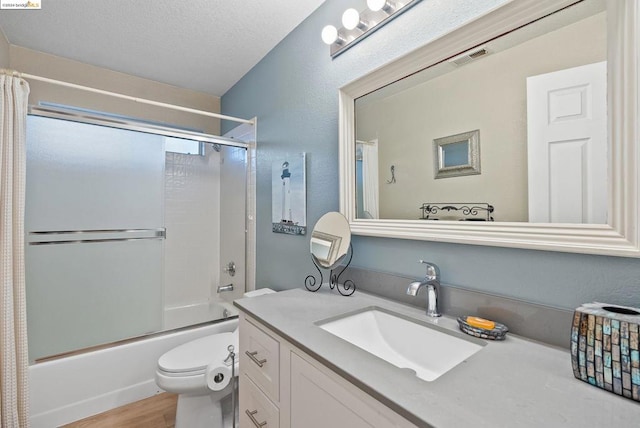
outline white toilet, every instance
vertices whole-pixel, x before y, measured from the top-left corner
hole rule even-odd
[[[157,385],[165,391],[178,394],[178,399],[175,428],[223,428],[223,421],[221,400],[232,392],[233,381],[226,382],[225,376],[231,376],[231,367],[230,362],[225,365],[224,361],[229,355],[228,346],[233,344],[236,355],[236,361],[235,374],[238,375],[238,349],[239,335],[237,327],[234,332],[211,335],[185,343],[163,354],[159,359],[155,377]],[[207,379],[207,368],[222,365],[228,366],[228,373],[215,377],[209,374],[209,386]],[[219,390],[213,390],[208,386],[218,389],[216,383],[226,386]]]
[[[226,383],[231,372],[231,366],[229,362],[225,375],[216,377],[208,368],[220,367],[229,355],[228,345],[233,345],[235,354],[235,375],[238,376],[239,331],[237,327],[234,332],[215,334],[191,341],[168,351],[159,358],[155,377],[157,385],[165,391],[178,394],[178,399],[175,428],[223,428],[223,420],[221,400],[231,393],[233,382]],[[268,288],[246,292],[243,297],[252,297],[276,292]],[[227,385],[218,391],[218,385]]]

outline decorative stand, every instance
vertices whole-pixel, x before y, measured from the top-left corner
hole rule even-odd
[[[420,208],[422,215],[421,219],[428,220],[439,220],[437,215],[444,211],[448,213],[460,211],[465,217],[457,219],[463,221],[495,221],[492,215],[494,211],[494,206],[487,203],[474,203],[470,204],[458,203],[436,204],[428,203],[424,203]]]
[[[329,285],[330,289],[336,288],[341,295],[346,296],[352,295],[355,291],[356,287],[354,282],[349,279],[345,280],[343,284],[339,284],[339,278],[349,265],[353,256],[353,252],[352,245],[350,244],[348,254],[349,258],[346,264],[338,273],[334,273],[335,269],[330,269],[329,274]],[[312,254],[311,257],[314,264],[320,275],[320,281],[318,282],[315,276],[310,274],[305,279],[305,285],[306,289],[312,292],[315,292],[319,290],[323,284],[324,277],[322,269]]]

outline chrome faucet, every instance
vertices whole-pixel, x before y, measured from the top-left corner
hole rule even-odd
[[[427,290],[426,298],[427,302],[426,315],[430,317],[440,317],[441,315],[438,310],[438,290],[440,286],[439,279],[439,270],[436,265],[423,260],[419,260],[420,263],[426,264],[427,272],[424,280],[412,282],[407,289],[407,295],[416,296],[422,286],[425,286]]]

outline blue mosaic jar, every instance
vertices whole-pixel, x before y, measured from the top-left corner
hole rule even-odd
[[[640,309],[599,303],[592,303],[583,305],[575,310],[573,320],[571,334],[571,351],[573,372],[575,377],[590,384],[636,401],[640,401],[640,354],[639,339]]]

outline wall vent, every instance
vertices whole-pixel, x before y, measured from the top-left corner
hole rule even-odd
[[[466,52],[455,57],[448,61],[456,66],[461,66],[466,64],[479,58],[486,56],[490,52],[484,47],[480,47],[473,50]]]

